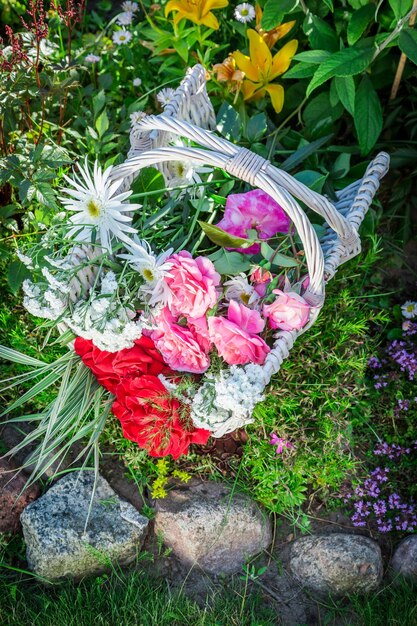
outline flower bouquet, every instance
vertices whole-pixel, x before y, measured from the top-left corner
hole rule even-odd
[[[254,421],[253,410],[298,336],[314,322],[324,300],[324,281],[331,277],[339,264],[359,251],[357,230],[388,163],[383,154],[371,165],[364,179],[340,193],[339,208],[256,155],[169,113],[181,111],[174,93],[162,116],[133,120],[131,154],[124,164],[102,170],[99,165],[79,164],[61,193],[62,210],[33,242],[16,253],[30,275],[23,283],[23,306],[52,330],[60,331],[60,342],[71,348],[51,364],[1,346],[0,356],[30,367],[28,372],[6,382],[7,389],[32,380],[36,383],[7,409],[14,412],[50,386],[59,384],[55,400],[41,412],[11,418],[16,422],[33,419],[36,425],[20,446],[41,440],[30,460],[35,464],[33,479],[64,455],[76,440],[84,442],[86,452],[94,449],[97,464],[99,437],[110,411],[120,422],[124,436],[155,457],[186,454],[191,443],[205,444],[209,437],[221,437]],[[164,184],[157,192],[134,193],[127,188],[143,168],[163,164]],[[293,195],[325,218],[325,224],[313,226]],[[149,133],[160,133],[167,145],[162,148],[149,143]]]

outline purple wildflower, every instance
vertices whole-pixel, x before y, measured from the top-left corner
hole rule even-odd
[[[271,433],[270,437],[271,437],[269,444],[277,446],[276,451],[277,455],[282,453],[284,449],[291,449],[295,446],[288,441],[284,439],[279,437],[275,434]]]

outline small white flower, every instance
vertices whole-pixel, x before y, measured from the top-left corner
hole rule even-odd
[[[226,288],[225,297],[228,301],[235,300],[249,307],[254,304],[259,300],[259,295],[254,288],[248,281],[247,277],[243,272],[223,283]]]
[[[18,250],[17,249],[16,254],[19,260],[29,269],[33,269],[33,260],[28,256],[22,253],[22,252]]]
[[[126,26],[131,24],[133,20],[133,12],[131,11],[126,11],[119,14],[116,19],[117,24],[121,25],[122,26]]]
[[[108,295],[113,294],[117,291],[118,285],[114,271],[108,271],[102,279],[101,286],[101,295]]]
[[[104,173],[95,161],[93,175],[91,175],[86,159],[84,167],[79,167],[79,177],[76,173],[72,179],[64,175],[65,180],[73,187],[61,190],[69,197],[59,197],[67,211],[75,213],[69,217],[69,221],[72,225],[66,234],[66,236],[82,242],[91,242],[93,230],[97,232],[97,238],[104,249],[111,250],[111,239],[114,237],[125,242],[130,242],[129,234],[137,233],[136,229],[127,224],[131,223],[132,217],[125,214],[140,208],[140,204],[129,204],[124,201],[131,195],[132,191],[116,194],[123,181],[112,182],[110,178],[112,167],[107,168]]]
[[[139,124],[143,119],[147,115],[142,111],[136,111],[131,114],[130,113],[131,126],[134,127],[138,126]]]
[[[149,245],[146,241],[137,238],[129,244],[125,244],[130,254],[120,254],[119,257],[125,259],[142,277],[145,283],[138,289],[146,298],[150,306],[158,304],[165,304],[170,302],[171,294],[170,290],[165,281],[165,277],[169,275],[169,271],[173,265],[166,261],[173,251],[172,248],[164,252],[157,256],[154,255]]]
[[[113,32],[112,41],[117,45],[120,45],[128,43],[132,38],[132,34],[131,32],[124,29],[121,30]]]
[[[156,97],[157,101],[164,107],[166,107],[172,99],[175,94],[175,90],[171,88],[167,88],[163,89],[159,92],[158,93]]]
[[[138,3],[129,1],[128,0],[124,2],[121,4],[123,11],[127,12],[131,12],[134,13],[138,11]]]
[[[251,4],[247,3],[243,3],[236,6],[234,14],[235,15],[235,19],[242,23],[247,23],[252,21],[255,17],[255,9]]]
[[[90,63],[96,63],[100,61],[100,56],[93,54],[88,54],[85,58],[85,62]]]
[[[138,87],[141,86],[142,82],[142,79],[138,77],[137,77],[133,79],[133,85],[134,87]]]
[[[415,301],[406,301],[401,307],[402,312],[403,316],[404,317],[408,319],[412,319],[417,316],[417,302]]]

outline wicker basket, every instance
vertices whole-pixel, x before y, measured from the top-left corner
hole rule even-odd
[[[210,130],[215,126],[215,115],[206,91],[206,71],[201,65],[196,65],[189,71],[162,114],[157,116],[147,116],[131,134],[131,147],[127,160],[113,170],[113,180],[124,178],[123,187],[128,188],[142,167],[157,166],[169,182],[170,173],[169,164],[176,161],[188,161],[220,168],[232,175],[267,193],[281,205],[291,219],[303,243],[310,280],[309,287],[303,296],[312,307],[308,324],[301,331],[280,331],[276,333],[274,345],[263,366],[264,384],[268,383],[290,351],[298,335],[307,330],[315,321],[324,302],[326,282],[333,277],[339,266],[359,253],[361,246],[358,229],[389,166],[389,156],[382,152],[370,163],[362,179],[337,192],[337,202],[333,204],[325,197],[311,190],[287,173],[272,165],[269,161],[245,148],[241,148],[218,136]],[[297,199],[324,218],[326,233],[320,240]],[[173,137],[181,137],[202,147],[174,147],[168,145]]]

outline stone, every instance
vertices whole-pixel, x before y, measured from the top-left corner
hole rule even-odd
[[[7,532],[16,533],[20,528],[20,516],[23,510],[40,495],[40,491],[39,487],[36,483],[25,489],[26,479],[18,472],[18,468],[13,465],[8,459],[4,458],[0,460],[0,532]]]
[[[395,577],[399,576],[411,579],[417,581],[417,535],[414,534],[409,536],[400,542],[394,553],[390,563],[391,572]]]
[[[143,516],[130,504],[120,499],[102,476],[98,477],[89,517],[88,515],[94,483],[94,473],[86,471],[77,471],[66,475],[54,484],[45,495],[26,508],[20,518],[27,547],[27,560],[31,570],[49,581],[54,581],[69,577],[78,579],[91,574],[100,573],[109,569],[114,561],[123,566],[128,565],[134,561],[145,539],[149,520]]]
[[[288,564],[290,572],[301,585],[317,593],[326,594],[342,595],[358,592],[367,592],[377,588],[382,579],[383,571],[381,552],[377,543],[367,537],[350,534],[335,533],[333,534],[302,537],[294,541],[290,547]]]
[[[166,497],[156,501],[155,532],[161,535],[165,543],[184,566],[191,567],[196,564],[209,574],[229,574],[240,571],[247,558],[252,557],[268,547],[272,538],[271,522],[265,513],[247,496],[230,491],[227,486],[212,482],[204,482],[194,479],[187,484],[176,484]]]

